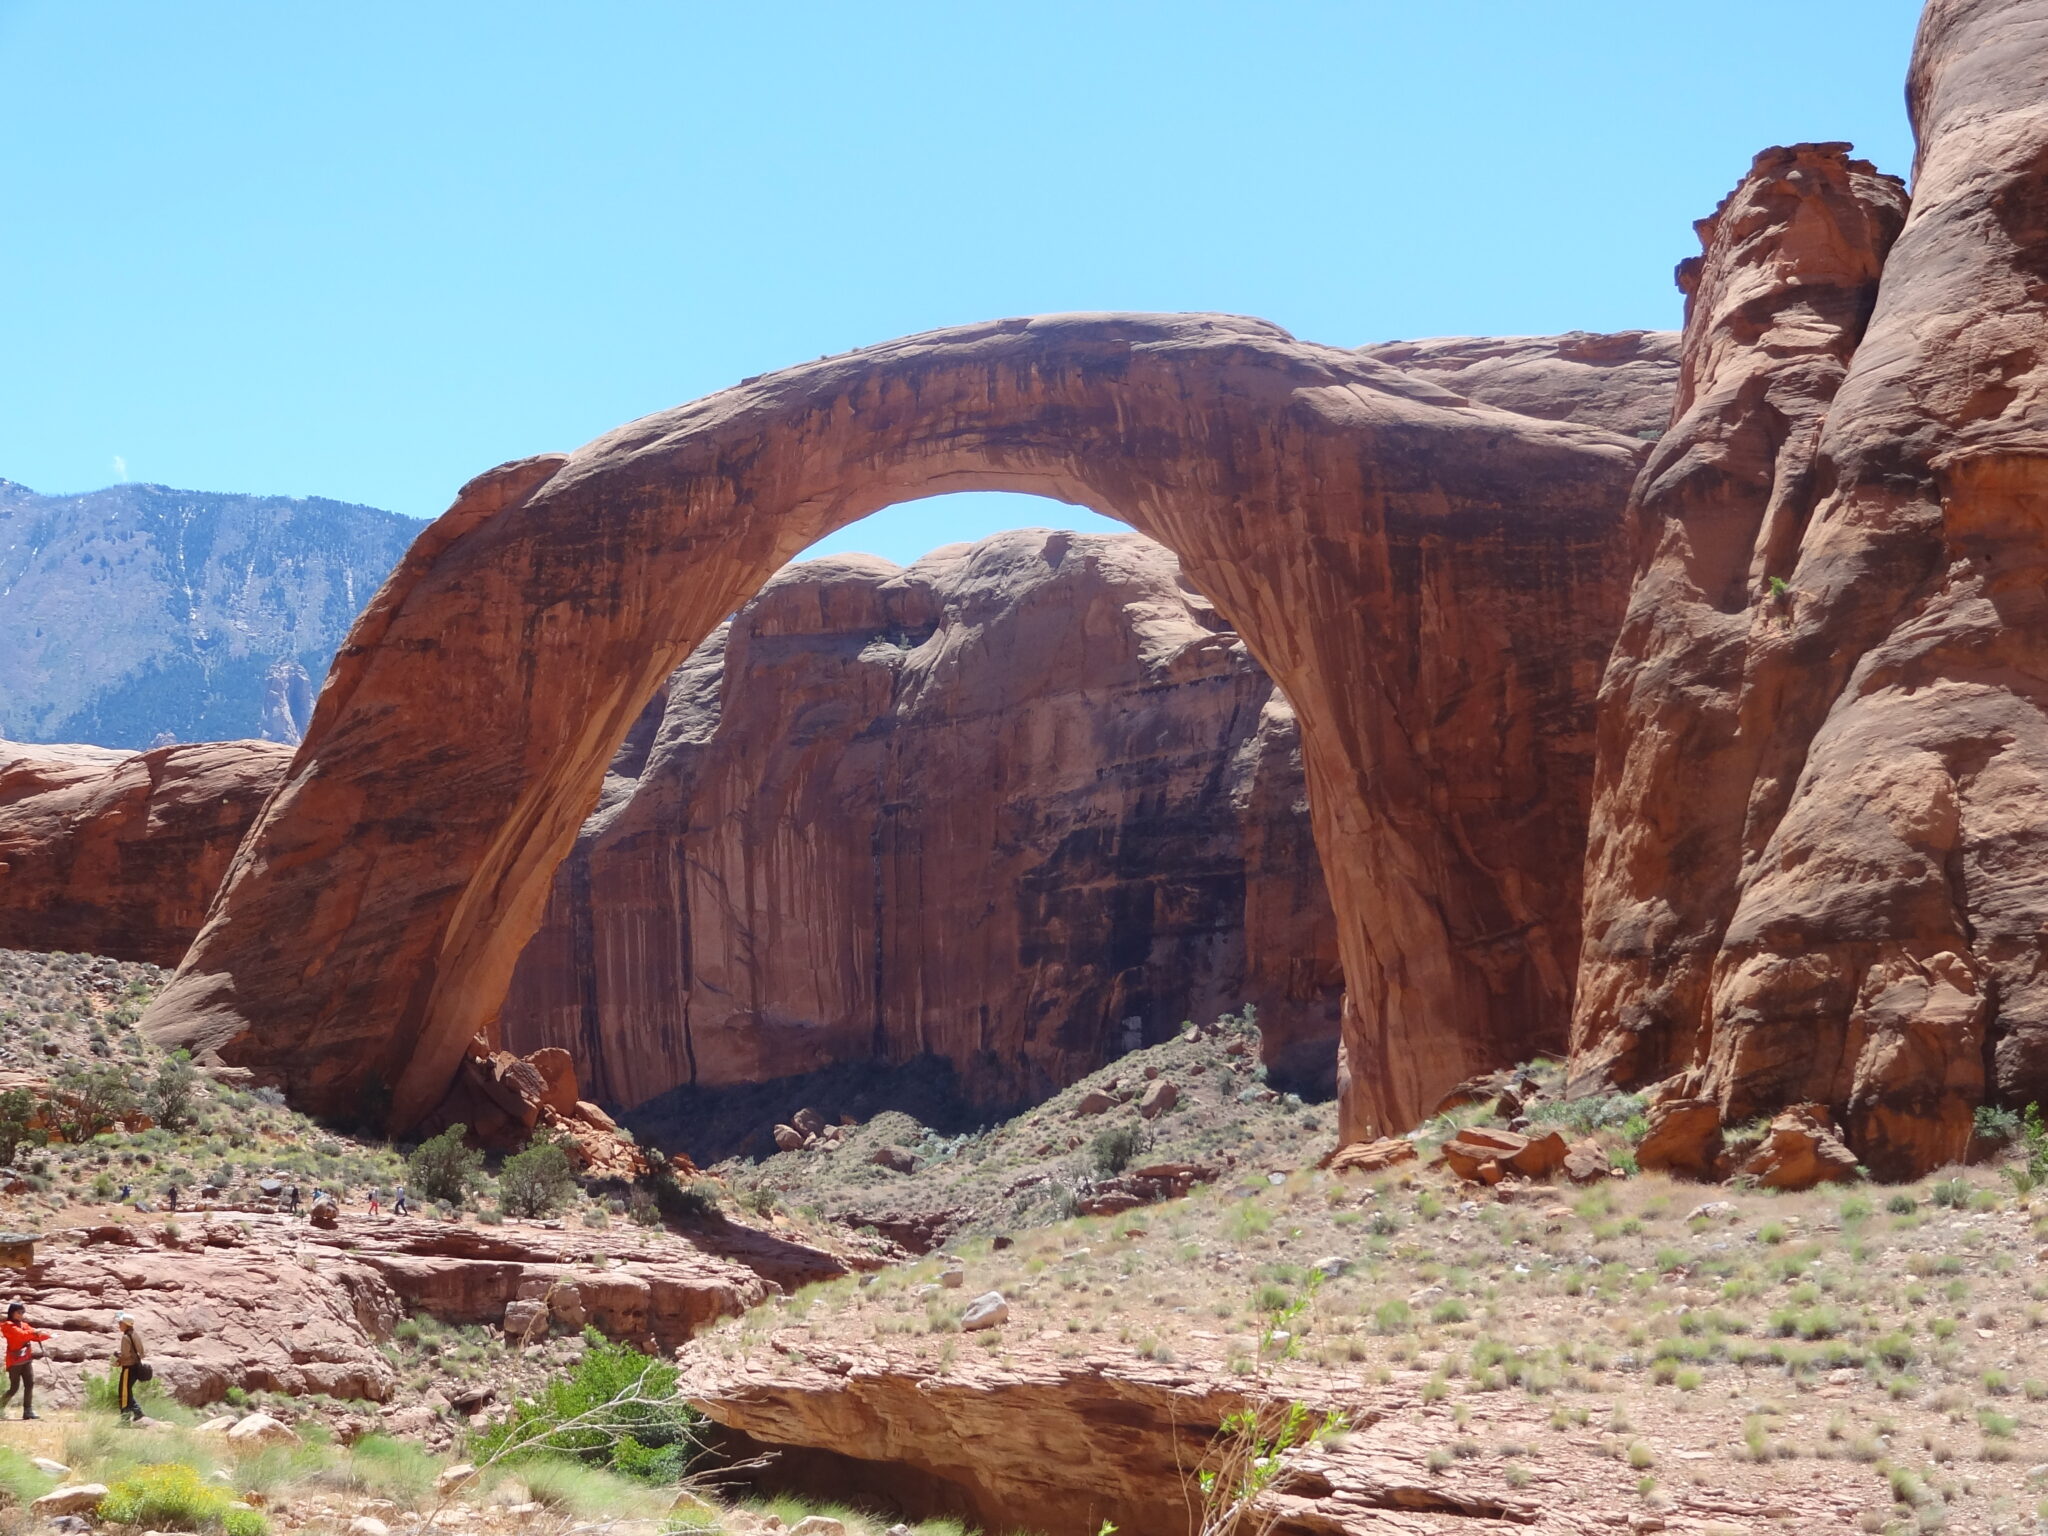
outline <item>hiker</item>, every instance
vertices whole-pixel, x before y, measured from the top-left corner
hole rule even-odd
[[[175,1214],[179,1209],[180,1192],[177,1184],[171,1184],[168,1189],[167,1201],[168,1209]]]
[[[40,1417],[33,1411],[34,1380],[33,1359],[41,1353],[39,1346],[50,1338],[50,1334],[30,1328],[25,1322],[25,1305],[16,1301],[8,1307],[5,1321],[0,1323],[0,1334],[5,1340],[5,1363],[8,1379],[7,1391],[0,1398],[0,1414],[20,1390],[22,1397],[22,1420],[27,1421]]]
[[[368,1215],[375,1216],[380,1213],[380,1208],[378,1191],[374,1187],[369,1190],[367,1199]]]
[[[296,1214],[300,1211],[301,1195],[299,1186],[294,1184],[289,1187],[288,1194],[288,1209],[290,1214]]]
[[[401,1185],[395,1189],[393,1212],[394,1216],[404,1216],[409,1214],[409,1210],[405,1186]]]
[[[117,1315],[118,1338],[115,1359],[119,1416],[131,1422],[140,1422],[145,1416],[135,1397],[135,1388],[141,1382],[151,1379],[154,1371],[146,1362],[146,1349],[129,1312],[123,1311]]]

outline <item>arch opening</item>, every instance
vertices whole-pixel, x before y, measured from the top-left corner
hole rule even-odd
[[[478,477],[415,545],[338,656],[290,775],[242,846],[205,927],[144,1023],[151,1034],[254,1068],[326,1114],[380,1112],[395,1131],[420,1123],[446,1091],[471,1037],[488,1023],[618,745],[661,680],[777,570],[821,537],[889,504],[952,490],[1028,492],[1094,508],[1163,543],[1294,703],[1348,991],[1339,1133],[1403,1127],[1469,1072],[1563,1041],[1575,954],[1580,802],[1590,781],[1592,687],[1619,614],[1627,573],[1618,523],[1638,446],[1607,432],[1480,409],[1354,353],[1304,344],[1259,321],[1197,316],[1047,316],[934,333],[787,370],[621,428],[578,451],[519,461]]]
[[[1020,1112],[1129,1050],[1173,1037],[1184,1023],[1255,1009],[1272,1084],[1320,1099],[1334,1094],[1340,977],[1334,923],[1308,823],[1294,712],[1212,605],[1188,587],[1171,552],[1116,523],[1029,497],[919,501],[914,518],[876,514],[786,567],[666,679],[608,768],[602,799],[554,875],[540,929],[521,954],[499,1021],[499,1040],[516,1055],[555,1045],[570,1050],[585,1092],[650,1140],[708,1163],[736,1151],[773,1152],[766,1131],[802,1102],[833,1118],[899,1108],[948,1133]]]

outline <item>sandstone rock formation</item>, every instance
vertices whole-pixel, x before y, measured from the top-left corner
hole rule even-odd
[[[726,1224],[690,1234],[540,1230],[507,1226],[488,1232],[433,1220],[350,1218],[325,1231],[261,1211],[188,1212],[194,1227],[181,1237],[139,1225],[73,1229],[47,1235],[11,1291],[52,1335],[40,1386],[50,1402],[76,1402],[84,1373],[103,1371],[118,1311],[133,1311],[166,1391],[188,1405],[219,1401],[230,1387],[386,1401],[397,1384],[381,1345],[401,1319],[417,1312],[448,1323],[499,1325],[509,1306],[533,1300],[569,1330],[589,1326],[642,1348],[670,1352],[712,1321],[759,1304],[776,1285],[791,1288],[846,1273],[837,1257],[753,1228]]]
[[[1362,354],[1429,380],[1478,403],[1548,420],[1580,422],[1653,442],[1668,426],[1679,377],[1680,356],[1678,332],[1628,331],[1613,334],[1578,332],[1546,337],[1456,337],[1382,343],[1360,349]]]
[[[631,1108],[677,1087],[759,1083],[852,1061],[945,1057],[969,1098],[994,1107],[1037,1101],[1134,1045],[1162,1040],[1184,1021],[1256,1004],[1267,1062],[1288,1085],[1334,1083],[1340,981],[1334,921],[1312,844],[1294,715],[1210,603],[1185,587],[1171,553],[1143,538],[1020,531],[938,551],[904,570],[866,555],[818,559],[785,569],[678,669],[613,762],[600,803],[553,882],[544,923],[520,959],[499,1025],[507,1048],[566,1047],[593,1098]]]
[[[774,1450],[762,1482],[920,1518],[949,1517],[992,1529],[1015,1524],[1020,1510],[1045,1530],[1089,1532],[1110,1521],[1126,1536],[1179,1536],[1200,1525],[1201,1494],[1193,1482],[1224,1416],[1255,1400],[1251,1386],[1216,1357],[1154,1364],[1117,1349],[1077,1358],[1054,1328],[1019,1339],[1014,1322],[1000,1357],[972,1348],[940,1368],[906,1351],[846,1345],[806,1329],[779,1330],[753,1352],[695,1344],[682,1354],[683,1391],[726,1431],[733,1451]],[[1642,1516],[1637,1471],[1591,1435],[1557,1437],[1510,1481],[1499,1459],[1448,1459],[1442,1453],[1463,1434],[1446,1409],[1422,1403],[1423,1374],[1404,1372],[1388,1388],[1362,1388],[1356,1374],[1288,1367],[1257,1385],[1257,1396],[1347,1415],[1347,1433],[1288,1453],[1248,1523],[1279,1536],[1476,1531],[1565,1536],[1619,1530],[1761,1528],[1784,1507],[1726,1479],[1672,1479],[1660,1513]],[[1841,1463],[1822,1463],[1804,1497],[1816,1529],[1848,1531],[1871,1495]]]
[[[2048,493],[2048,109],[2048,5],[2038,0],[1934,0],[1924,15],[1908,86],[1919,146],[1913,197],[1835,144],[1768,151],[1702,231],[1704,256],[1681,273],[1690,293],[1679,414],[1634,493],[1645,558],[1601,698],[1599,785],[1588,854],[1586,941],[1574,1033],[1579,1080],[1641,1085],[1671,1077],[1675,1096],[1714,1101],[1729,1122],[1806,1100],[1828,1107],[1859,1157],[1881,1176],[1906,1176],[1963,1156],[1977,1103],[2048,1098],[2048,883],[2040,874],[2048,811],[2043,499]]]
[[[243,834],[284,774],[292,749],[266,741],[239,741],[167,747],[134,754],[90,746],[36,746],[0,741],[0,947],[89,953],[174,967],[188,947]]]
[[[626,427],[573,454],[529,458],[482,475],[415,544],[336,659],[293,771],[239,851],[207,925],[144,1023],[150,1034],[260,1071],[320,1113],[353,1114],[389,1084],[391,1126],[416,1126],[446,1093],[472,1036],[487,1028],[616,748],[663,678],[798,549],[879,506],[940,490],[1013,489],[1087,502],[1165,543],[1294,704],[1346,980],[1344,1116],[1348,1133],[1409,1123],[1451,1082],[1559,1039],[1578,945],[1576,877],[1590,770],[1589,696],[1617,623],[1628,572],[1616,521],[1641,443],[1597,428],[1495,411],[1352,352],[1307,345],[1260,321],[1196,315],[1054,317],[962,327],[793,368]]]

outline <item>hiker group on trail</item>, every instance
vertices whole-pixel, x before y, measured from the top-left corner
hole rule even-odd
[[[4,1338],[7,1389],[0,1397],[0,1414],[20,1393],[23,1421],[38,1420],[34,1407],[34,1361],[42,1356],[42,1346],[52,1335],[27,1324],[25,1304],[17,1301],[8,1305],[4,1321],[0,1321],[0,1338]],[[117,1405],[121,1417],[133,1423],[146,1417],[136,1399],[136,1386],[154,1377],[142,1338],[136,1330],[132,1314],[122,1310],[116,1317],[117,1337],[114,1359]]]

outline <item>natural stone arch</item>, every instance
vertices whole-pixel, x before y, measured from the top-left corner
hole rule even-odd
[[[1301,721],[1315,835],[1331,884],[1349,993],[1341,1090],[1345,1134],[1405,1126],[1469,1072],[1563,1042],[1571,991],[1594,686],[1619,617],[1628,571],[1618,520],[1640,445],[1606,432],[1485,409],[1351,352],[1301,343],[1267,323],[1217,315],[1023,318],[936,332],[789,369],[625,426],[573,453],[520,460],[478,477],[421,537],[359,622],[333,668],[288,778],[240,848],[204,929],[144,1021],[149,1034],[258,1069],[316,1112],[356,1116],[377,1108],[401,1132],[433,1112],[473,1035],[489,1026],[549,885],[631,720],[668,671],[779,567],[823,534],[894,502],[957,490],[1022,490],[1092,507],[1166,544],[1291,698]]]

